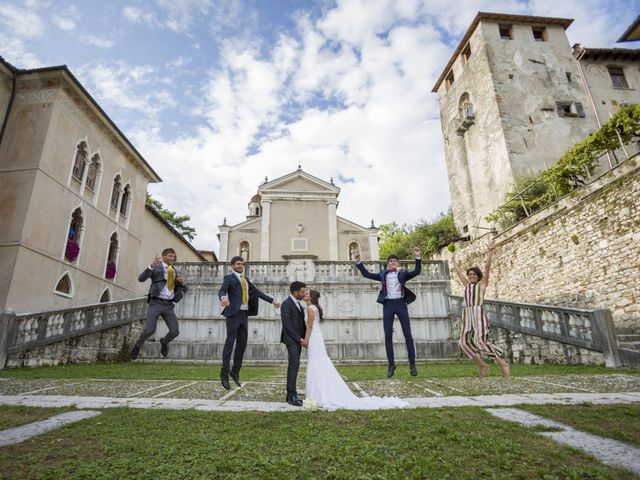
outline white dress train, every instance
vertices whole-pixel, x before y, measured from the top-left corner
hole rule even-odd
[[[306,375],[306,383],[305,398],[314,400],[321,406],[328,409],[370,410],[379,409],[409,407],[408,403],[396,397],[357,397],[349,388],[341,377],[327,353],[319,322],[320,320],[319,312],[316,306],[310,305],[314,313],[314,322],[308,345],[308,357]]]

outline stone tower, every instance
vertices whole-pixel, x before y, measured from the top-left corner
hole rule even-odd
[[[597,128],[596,119],[592,109],[565,31],[573,23],[571,19],[478,12],[433,88],[438,95],[452,205],[456,225],[462,234],[475,237],[491,226],[484,218],[499,206],[519,175],[531,175],[554,163],[569,147],[585,138]]]

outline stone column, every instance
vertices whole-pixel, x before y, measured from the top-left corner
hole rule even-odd
[[[337,218],[336,213],[337,205],[337,201],[328,201],[328,210],[329,254],[329,261],[338,261],[339,259],[338,253]]]
[[[271,200],[263,200],[261,201],[262,209],[261,238],[260,261],[269,261],[269,251],[270,229],[270,210]]]
[[[225,224],[218,227],[219,229],[219,236],[220,248],[218,258],[220,262],[225,262],[229,260],[228,255],[228,240],[230,228],[226,223],[226,218],[225,220]]]
[[[90,165],[90,161],[86,159],[85,158],[84,165],[84,166],[79,195],[81,197],[85,196],[84,195],[86,183],[86,182]]]
[[[379,255],[378,234],[376,233],[370,233],[369,236],[369,244],[371,255],[371,261],[375,261],[379,260]]]

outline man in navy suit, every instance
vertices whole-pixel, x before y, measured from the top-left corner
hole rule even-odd
[[[410,372],[412,376],[417,376],[417,371],[415,363],[415,348],[411,332],[408,310],[408,305],[416,299],[416,295],[405,287],[406,282],[420,274],[421,268],[420,247],[414,247],[415,266],[413,271],[398,269],[399,260],[396,255],[389,256],[387,262],[387,269],[383,270],[378,273],[372,273],[368,271],[362,262],[360,252],[355,253],[356,266],[365,278],[382,282],[382,286],[376,302],[383,304],[383,324],[385,336],[385,345],[388,362],[387,378],[392,377],[396,368],[394,358],[393,341],[392,343],[394,317],[397,316],[401,325],[407,348],[410,366]]]
[[[226,318],[227,335],[222,356],[222,367],[220,375],[222,386],[226,389],[230,389],[229,374],[237,385],[240,386],[239,375],[248,338],[248,317],[257,315],[259,299],[272,303],[275,308],[279,308],[280,304],[254,286],[244,274],[244,259],[239,256],[234,256],[230,262],[232,272],[225,276],[218,294],[221,303],[224,308],[222,313]],[[231,356],[235,343],[235,348],[233,369],[229,367]]]

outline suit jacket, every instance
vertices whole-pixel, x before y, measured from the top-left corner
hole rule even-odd
[[[242,285],[236,274],[232,272],[226,275],[223,280],[223,283],[218,293],[219,298],[226,296],[230,302],[228,306],[223,309],[222,315],[229,317],[236,315],[239,312],[242,305]],[[273,304],[274,299],[261,291],[250,282],[249,278],[245,276],[248,288],[248,316],[254,316],[258,314],[259,298]]]
[[[167,282],[165,278],[164,265],[161,263],[152,269],[147,268],[139,275],[138,280],[139,282],[143,282],[150,278],[151,278],[151,283],[148,294],[149,297],[159,297]],[[174,282],[174,297],[173,302],[179,302],[188,290],[187,285],[181,286]],[[179,276],[179,272],[174,266],[175,273],[175,277]]]
[[[398,272],[398,280],[401,286],[404,300],[408,304],[412,303],[416,299],[416,295],[411,291],[405,287],[405,283],[409,280],[417,276],[421,273],[421,259],[416,258],[415,263],[414,270],[410,272],[401,268]],[[390,270],[387,269],[383,270],[378,273],[372,273],[367,270],[363,262],[360,262],[355,265],[365,278],[382,282],[382,286],[377,299],[377,303],[383,303],[387,299],[386,282],[386,276]]]
[[[282,330],[281,337],[281,342],[287,345],[299,344],[299,340],[304,338],[306,334],[306,327],[304,319],[304,307],[298,308],[294,303],[294,302],[290,295],[287,299],[282,302],[281,307]]]

